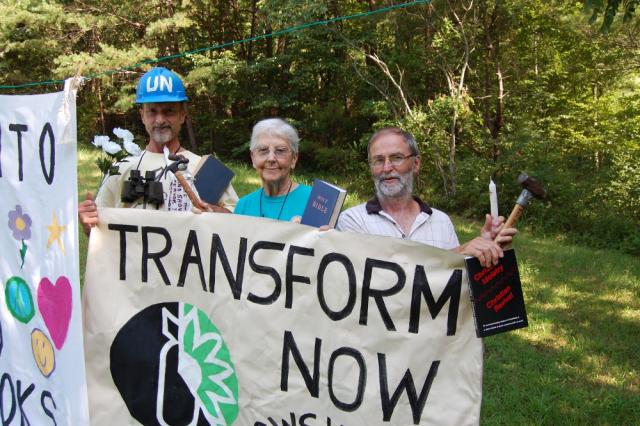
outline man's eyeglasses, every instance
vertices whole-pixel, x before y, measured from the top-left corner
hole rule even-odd
[[[388,160],[392,166],[396,167],[402,165],[406,159],[417,156],[417,154],[413,154],[405,155],[398,153],[397,154],[393,154],[387,157],[381,156],[377,156],[372,158],[369,162],[370,168],[381,168],[385,165]]]
[[[272,150],[272,149],[268,147],[256,147],[253,151],[256,156],[261,159],[264,159],[268,157],[270,152],[273,152],[275,157],[278,159],[283,159],[288,157],[291,152],[290,148],[278,147]]]

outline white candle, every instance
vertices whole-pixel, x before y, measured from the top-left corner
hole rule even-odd
[[[490,206],[491,216],[495,218],[498,217],[498,203],[496,186],[492,179],[490,179],[489,187],[490,199]]]

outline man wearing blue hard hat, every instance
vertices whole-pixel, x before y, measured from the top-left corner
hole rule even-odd
[[[156,67],[145,73],[138,82],[136,93],[136,103],[140,105],[140,116],[150,139],[139,157],[129,157],[119,164],[119,173],[107,177],[103,182],[94,201],[90,194],[78,207],[79,217],[87,235],[98,220],[98,207],[114,207],[149,208],[172,211],[190,211],[193,206],[183,186],[176,177],[169,166],[178,154],[183,161],[188,160],[185,173],[191,176],[202,158],[182,147],[179,138],[180,129],[185,121],[187,113],[185,103],[188,99],[183,83],[177,74],[163,67]],[[229,185],[221,197],[217,205],[208,205],[206,210],[217,212],[231,212],[238,200],[235,190]],[[138,192],[139,183],[145,181],[152,184],[144,186],[145,192],[142,198]]]

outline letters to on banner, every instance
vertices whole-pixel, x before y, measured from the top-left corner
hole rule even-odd
[[[0,242],[0,281],[2,285],[0,296],[0,422],[4,425],[88,424],[88,411],[84,369],[77,367],[84,365],[80,301],[80,288],[78,264],[76,204],[77,196],[75,116],[75,92],[67,82],[64,92],[42,95],[16,96],[0,96]]]

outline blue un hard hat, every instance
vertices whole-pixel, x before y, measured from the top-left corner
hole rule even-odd
[[[183,83],[178,75],[171,71],[163,67],[155,67],[148,71],[140,78],[136,91],[136,103],[178,102],[187,101],[186,91]]]

